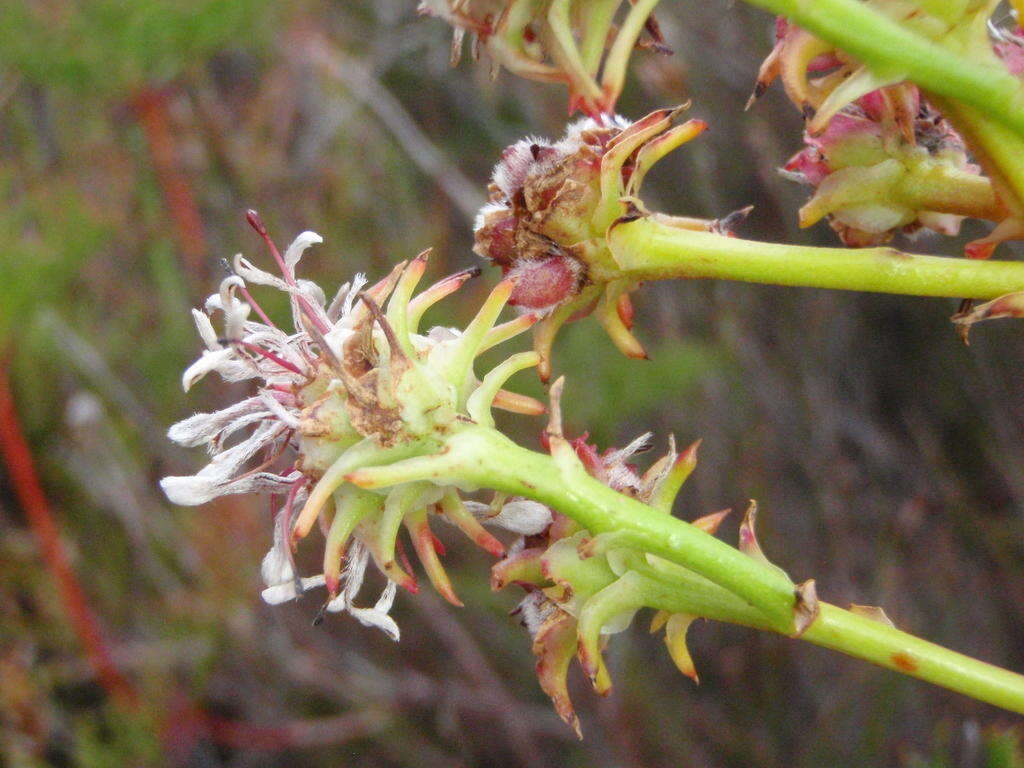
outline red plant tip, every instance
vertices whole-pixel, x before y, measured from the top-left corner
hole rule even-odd
[[[678,456],[676,463],[676,465],[688,464],[696,465],[697,461],[697,456],[698,450],[702,442],[702,438],[695,441]]]
[[[268,233],[267,229],[259,213],[254,209],[247,209],[245,216],[248,223],[261,237],[266,237]]]
[[[434,550],[438,555],[443,557],[446,553],[446,549],[442,541],[434,534],[431,532],[429,533]]]
[[[337,575],[325,575],[325,585],[330,599],[334,599],[340,593],[341,587],[340,577]]]
[[[964,254],[967,258],[977,260],[985,260],[990,258],[995,250],[997,243],[993,241],[987,242],[980,240],[968,243],[964,249]]]
[[[616,310],[619,318],[627,329],[632,329],[634,323],[635,313],[635,309],[630,297],[627,293],[623,293],[618,299],[616,303]]]
[[[505,557],[506,549],[500,541],[485,532],[485,534],[479,535],[473,540],[475,544],[486,551],[493,556],[499,558]]]

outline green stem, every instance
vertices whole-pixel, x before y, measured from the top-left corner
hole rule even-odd
[[[582,472],[568,484],[551,457],[524,449],[494,430],[469,427],[446,440],[446,460],[463,481],[482,487],[535,499],[567,514],[594,534],[613,531],[628,533],[630,544],[683,566],[721,586],[758,608],[769,618],[771,626],[786,634],[793,633],[794,586],[782,573],[766,568],[732,547],[683,521],[663,514],[638,501],[625,497]]]
[[[675,587],[679,595],[659,594],[659,604],[686,612],[711,613],[714,618],[768,629],[788,635],[792,633],[793,585],[779,572],[685,522],[659,512],[613,490],[585,474],[568,478],[554,458],[524,449],[493,430],[469,427],[448,439],[446,459],[461,467],[458,480],[538,500],[570,517],[593,533],[625,532],[631,544],[683,566],[714,583],[707,584],[696,578],[681,579]],[[817,616],[800,638],[1019,713],[1024,713],[1024,676],[987,664],[921,639],[876,620],[821,602]],[[728,593],[744,600],[770,618],[762,620]],[[653,585],[670,590],[662,574]]]
[[[784,16],[873,68],[877,74],[899,76],[912,81],[928,91],[973,106],[981,114],[999,121],[1024,136],[1024,90],[1019,80],[1002,67],[973,61],[913,31],[858,0],[747,0],[751,4]]]
[[[608,230],[608,246],[620,268],[614,275],[594,275],[597,280],[625,277],[639,279],[708,278],[793,286],[868,291],[905,295],[989,299],[1024,289],[1024,262],[990,262],[903,253],[891,248],[846,249],[763,243],[673,227],[646,217],[617,225]]]
[[[946,213],[997,222],[1005,218],[1005,210],[999,201],[990,179],[980,175],[970,174],[961,171],[947,172],[940,166],[932,166],[926,170],[908,173],[901,181],[895,196],[896,201],[918,211],[930,211]],[[1006,131],[1001,125],[999,130]]]
[[[1019,713],[1024,713],[1024,676],[963,655],[924,640],[867,617],[858,615],[823,602],[819,616],[803,634],[802,639],[944,687],[970,697]]]
[[[990,121],[977,109],[955,101],[929,94],[928,98],[954,126],[1002,194],[1002,202],[1016,216],[1024,216],[1024,137],[1002,124]],[[999,220],[990,216],[981,217]]]

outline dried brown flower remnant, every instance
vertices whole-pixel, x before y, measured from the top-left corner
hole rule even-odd
[[[629,296],[637,282],[619,277],[616,261],[607,244],[607,233],[616,223],[645,213],[638,197],[644,177],[657,160],[703,132],[708,124],[696,119],[674,124],[682,109],[662,109],[632,123],[616,115],[603,123],[587,118],[571,124],[563,137],[555,142],[531,136],[505,149],[493,173],[488,202],[476,218],[474,252],[496,265],[517,282],[509,303],[545,317],[535,330],[536,348],[542,359],[539,370],[544,379],[550,374],[549,353],[553,336],[567,320],[594,312],[620,351],[632,357],[646,357],[644,350],[631,331],[633,312]],[[722,221],[653,215],[672,226],[726,234],[727,227]]]
[[[451,58],[454,65],[460,60],[466,33],[472,34],[474,58],[485,51],[496,68],[503,67],[520,76],[538,81],[563,83],[569,88],[569,113],[579,110],[595,118],[612,113],[624,85],[629,58],[634,48],[639,47],[669,54],[652,13],[659,0],[525,0],[422,0],[419,7],[421,13],[445,19],[454,29]]]

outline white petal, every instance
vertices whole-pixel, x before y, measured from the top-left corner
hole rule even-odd
[[[345,581],[345,585],[342,595],[347,605],[351,606],[362,585],[369,557],[368,549],[360,542],[354,541],[350,547],[344,572],[342,575]]]
[[[294,581],[269,587],[260,592],[262,599],[268,604],[275,605],[295,599],[301,595],[296,590],[296,586]],[[300,580],[303,594],[310,589],[326,585],[323,574],[310,577],[304,577]]]
[[[206,503],[217,496],[216,484],[208,479],[195,476],[170,476],[160,479],[160,486],[169,500],[174,504],[184,506],[192,506]]]
[[[260,400],[265,404],[267,408],[277,419],[291,428],[297,428],[299,424],[299,420],[297,416],[285,408],[270,391],[262,390],[259,396]]]
[[[182,386],[186,392],[199,380],[212,371],[223,370],[225,364],[231,362],[234,352],[228,348],[213,350],[206,350],[202,353],[201,357],[186,369],[182,377]]]
[[[378,628],[394,641],[398,642],[400,638],[400,630],[396,622],[386,613],[381,612],[374,609],[365,609],[353,607],[349,607],[348,612],[361,623],[365,626]]]
[[[304,231],[298,235],[294,241],[288,247],[284,255],[284,263],[294,272],[295,267],[301,258],[305,250],[313,245],[323,243],[323,238],[317,233],[310,231]]]
[[[262,400],[254,396],[222,410],[210,413],[198,413],[173,425],[168,432],[168,438],[174,442],[185,447],[193,447],[207,443],[220,436],[222,432],[230,426],[234,429],[244,425],[235,424],[241,419],[247,419],[262,418],[269,414],[264,408]]]
[[[498,514],[483,520],[483,522],[493,524],[522,535],[534,535],[543,532],[552,522],[551,510],[546,506],[538,502],[524,499],[520,499],[506,503]]]
[[[283,279],[269,272],[259,269],[240,254],[236,254],[233,261],[233,269],[236,274],[243,278],[246,282],[261,285],[271,286],[283,291],[288,291],[289,287]]]
[[[218,342],[218,337],[207,314],[196,309],[191,309],[195,325],[200,336],[208,350],[219,350],[223,346]]]
[[[284,542],[278,542],[276,535],[274,544],[264,557],[261,564],[261,575],[265,584],[269,587],[294,581],[295,575],[288,556],[284,548]]]
[[[625,462],[635,454],[649,450],[652,447],[654,434],[653,432],[648,432],[636,438],[623,448],[613,452],[607,457],[606,462],[610,464]]]
[[[380,611],[387,613],[391,610],[397,591],[397,586],[394,582],[389,581],[374,607],[374,610]]]

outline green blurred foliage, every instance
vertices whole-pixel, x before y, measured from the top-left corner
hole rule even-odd
[[[0,250],[0,271],[5,276],[0,282],[0,347],[7,349],[13,336],[28,329],[39,309],[63,303],[83,264],[109,241],[112,234],[110,226],[90,208],[82,192],[74,187],[73,179],[42,173],[39,178],[29,179],[14,174],[13,169],[0,169],[0,199],[6,201],[0,207],[0,242],[6,244]]]
[[[94,95],[114,95],[144,85],[159,84],[173,79],[185,68],[196,65],[225,46],[240,45],[250,49],[257,41],[256,33],[269,28],[273,4],[263,0],[76,0],[72,2],[4,0],[0,13],[0,64],[41,85],[89,90]]]

